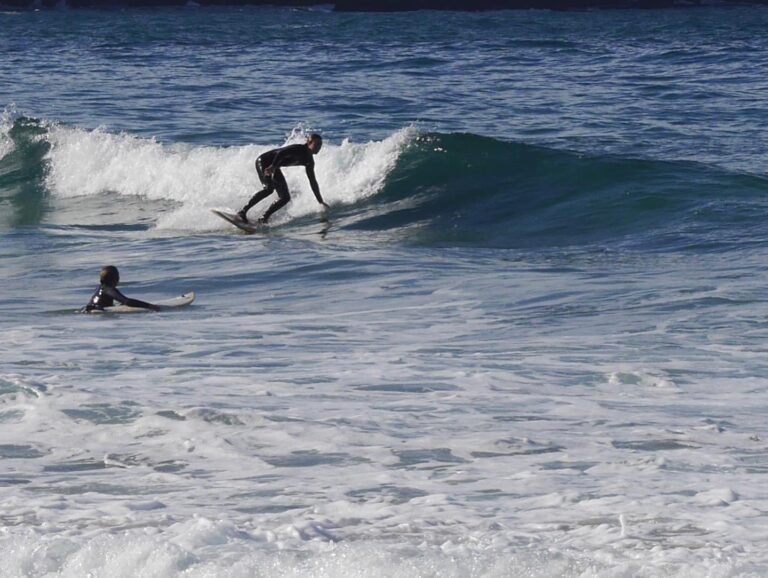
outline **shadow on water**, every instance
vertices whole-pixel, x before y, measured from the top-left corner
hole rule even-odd
[[[314,215],[302,217],[290,223],[287,228],[291,237],[296,237],[314,241],[319,240],[325,240],[329,239],[329,233],[338,229],[327,213],[318,217]]]
[[[46,225],[61,227],[73,227],[94,233],[129,232],[146,231],[154,226],[159,214],[177,207],[175,202],[156,200],[149,200],[134,196],[124,196],[114,193],[105,192],[100,195],[49,199],[46,205],[46,212],[42,222]]]

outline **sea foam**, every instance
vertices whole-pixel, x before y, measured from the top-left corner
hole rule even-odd
[[[14,150],[14,144],[10,134],[16,114],[13,106],[8,106],[0,116],[0,160],[1,160]]]
[[[93,196],[105,194],[176,203],[176,208],[159,218],[156,228],[200,231],[226,227],[224,223],[210,214],[210,207],[239,208],[262,187],[254,167],[255,158],[271,148],[304,141],[302,131],[294,131],[285,143],[257,144],[228,147],[194,146],[183,144],[166,144],[124,133],[114,134],[102,128],[93,130],[56,126],[48,133],[51,147],[46,159],[49,165],[46,186],[55,197]],[[327,142],[316,158],[315,172],[324,198],[331,205],[354,203],[377,193],[382,187],[387,175],[394,167],[401,152],[418,131],[409,127],[396,132],[386,139],[356,144],[347,139],[338,144]],[[319,207],[312,193],[303,168],[285,168],[284,173],[292,194],[292,204],[278,216],[277,222],[317,212]],[[265,210],[273,200],[267,199],[257,208]]]

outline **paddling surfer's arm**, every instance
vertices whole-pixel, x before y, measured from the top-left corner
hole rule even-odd
[[[160,311],[159,307],[153,304],[136,299],[125,297],[117,288],[106,286],[103,289],[103,293],[118,302],[126,306],[150,309],[154,311]]]

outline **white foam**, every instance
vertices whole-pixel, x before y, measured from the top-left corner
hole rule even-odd
[[[0,566],[0,576],[582,576],[762,576],[766,567],[765,411],[768,401],[760,347],[766,328],[760,268],[767,252],[688,259],[683,272],[662,254],[654,268],[634,267],[589,276],[578,266],[561,271],[474,253],[351,248],[279,237],[246,241],[227,235],[162,239],[112,236],[104,243],[85,237],[49,235],[44,248],[12,237],[20,256],[0,262],[4,276],[0,388],[0,496],[0,551],[13,553]],[[31,315],[29,311],[73,309],[87,298],[97,275],[93,260],[108,257],[121,264],[128,295],[151,300],[183,287],[199,290],[199,302],[177,314],[96,318],[59,312]],[[728,308],[717,303],[678,311],[668,306],[694,279],[703,284],[738,279],[738,294],[756,297]],[[43,263],[57,289],[39,303],[39,270],[27,264]],[[579,314],[563,313],[564,289],[591,307]],[[642,308],[627,306],[650,289],[670,298]]]
[[[645,562],[654,552],[634,542],[637,552],[620,561],[607,557],[596,559],[575,549],[563,552],[547,550],[546,543],[533,539],[512,548],[504,548],[505,532],[467,537],[462,540],[412,546],[381,541],[336,543],[324,541],[304,543],[312,549],[302,551],[289,547],[258,527],[243,530],[226,521],[197,517],[162,529],[146,528],[97,534],[78,540],[29,530],[0,532],[0,547],[6,552],[13,552],[0,568],[1,577],[35,576],[156,577],[187,576],[196,578],[225,576],[242,577],[340,578],[351,576],[366,578],[408,578],[425,576],[447,578],[527,578],[574,577],[739,576],[760,576],[738,570],[738,566],[725,556],[720,560],[671,560],[664,571],[648,567]]]
[[[554,568],[562,569],[566,565],[555,560],[553,564],[530,555],[515,556],[482,552],[480,548],[443,550],[437,546],[422,552],[405,548],[392,549],[385,544],[343,544],[318,548],[318,553],[310,557],[291,550],[282,551],[276,543],[270,543],[270,536],[258,531],[242,532],[229,523],[198,518],[172,526],[164,532],[148,530],[98,535],[81,542],[61,537],[45,536],[33,531],[0,533],[0,544],[5,552],[15,552],[0,568],[0,576],[52,576],[71,577],[88,575],[117,577],[148,576],[168,576],[213,577],[225,575],[235,577],[265,576],[276,577],[340,577],[345,576],[378,577],[441,576],[447,577],[496,576],[549,576]],[[230,553],[221,557],[222,550]]]
[[[680,390],[673,380],[664,375],[660,375],[640,369],[629,368],[622,371],[615,371],[610,373],[608,377],[609,384],[618,386],[641,387],[652,387],[676,391]]]
[[[14,144],[10,134],[14,121],[17,115],[14,105],[8,105],[0,116],[0,160],[1,160],[15,149]]]
[[[179,204],[177,208],[162,215],[157,222],[158,229],[209,230],[227,226],[208,212],[211,207],[241,207],[261,186],[254,167],[255,159],[264,152],[282,144],[250,145],[234,147],[217,147],[162,144],[153,139],[143,139],[126,133],[114,134],[103,129],[87,130],[56,126],[51,128],[49,138],[52,145],[47,157],[50,167],[46,184],[53,195],[60,197],[91,196],[106,193],[143,199],[172,201]],[[381,141],[353,143],[346,139],[337,145],[327,141],[317,157],[315,171],[324,199],[331,205],[353,203],[377,193],[395,164],[403,148],[415,136],[415,129],[405,128]],[[292,204],[278,215],[277,222],[320,211],[303,169],[285,168],[284,173],[292,194]],[[286,142],[296,142],[300,132],[294,132]],[[266,199],[259,208],[265,209],[272,200]]]

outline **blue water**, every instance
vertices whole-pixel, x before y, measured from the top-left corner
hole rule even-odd
[[[181,9],[0,13],[0,498],[1,576],[765,576],[767,409],[766,237],[765,114],[768,10],[758,7],[685,9],[661,11],[340,14],[327,10],[189,7]],[[260,187],[252,164],[259,154],[315,131],[326,139],[315,170],[330,212],[320,211],[301,168],[285,170],[294,199],[264,232],[246,236],[212,214],[210,208],[238,208]],[[120,267],[123,293],[152,302],[195,290],[196,303],[179,311],[130,315],[78,316],[106,263]]]

